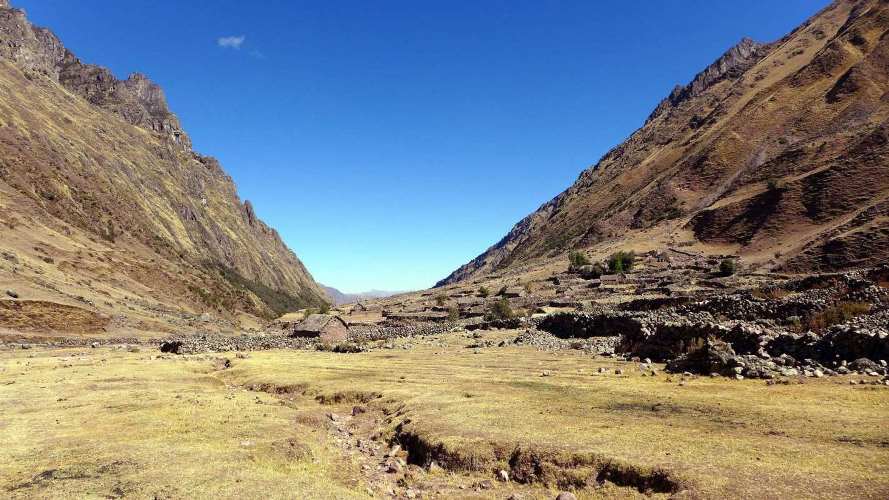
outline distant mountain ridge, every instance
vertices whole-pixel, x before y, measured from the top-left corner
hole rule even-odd
[[[677,87],[654,110],[641,128],[580,175],[574,184],[515,225],[503,239],[438,283],[437,287],[515,267],[536,258],[555,256],[570,249],[592,247],[656,227],[680,239],[691,233],[695,241],[757,260],[784,271],[841,269],[878,264],[889,257],[889,107],[889,4],[876,0],[837,0],[781,40],[766,45],[744,38],[686,85]]]
[[[322,287],[335,305],[339,305],[357,302],[366,299],[375,299],[388,297],[406,292],[400,291],[394,291],[371,290],[366,292],[354,293],[348,293],[342,292],[333,287],[322,285]]]
[[[266,317],[326,301],[325,293],[274,229],[260,221],[249,201],[240,201],[235,185],[215,159],[192,151],[190,139],[168,107],[162,89],[138,72],[121,81],[105,68],[81,62],[50,30],[31,25],[22,10],[11,8],[7,0],[0,0],[0,218],[7,224],[0,249],[21,261],[45,260],[43,252],[68,267],[58,279],[47,279],[53,269],[32,265],[7,278],[57,300],[101,295],[87,302],[108,313],[153,307],[165,310],[216,310],[222,315],[236,315],[239,311]],[[108,269],[109,258],[118,263]]]

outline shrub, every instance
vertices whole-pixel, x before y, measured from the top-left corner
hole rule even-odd
[[[483,286],[479,288],[478,292],[479,296],[484,298],[489,296],[490,292],[488,288],[484,286]]]
[[[604,266],[600,263],[596,263],[591,265],[585,266],[580,270],[581,277],[585,279],[598,279],[604,274],[606,270]]]
[[[827,329],[832,325],[844,323],[857,316],[868,313],[871,308],[870,304],[862,302],[851,302],[843,301],[814,314],[808,319],[807,328],[816,332],[821,332]]]
[[[616,273],[629,271],[632,269],[635,262],[635,253],[632,251],[626,252],[622,250],[611,255],[608,262],[608,267],[611,272]]]
[[[448,320],[452,321],[456,321],[460,318],[460,314],[459,309],[455,306],[451,306],[448,310]]]
[[[515,317],[508,300],[506,298],[502,298],[491,305],[487,315],[487,319],[510,319]]]
[[[503,285],[499,290],[496,295],[501,297],[505,295],[507,292],[507,286]]]
[[[357,344],[349,342],[335,344],[330,350],[335,353],[357,353],[364,352],[365,348]]]
[[[435,299],[436,305],[440,307],[444,305],[446,301],[446,297],[444,294],[440,294],[435,297]]]
[[[320,314],[327,314],[330,310],[330,304],[325,302],[319,306],[319,310]]]
[[[785,185],[782,181],[777,179],[772,178],[767,180],[767,190],[770,192],[778,191],[784,189]]]
[[[730,276],[736,273],[736,265],[734,259],[723,259],[720,263],[719,268],[720,274],[724,276]]]
[[[569,254],[569,260],[571,268],[577,268],[581,266],[588,265],[590,264],[590,262],[586,255],[581,252],[577,251],[570,251]]]
[[[532,292],[532,286],[530,282],[526,282],[523,286],[524,291],[528,294],[531,294]]]

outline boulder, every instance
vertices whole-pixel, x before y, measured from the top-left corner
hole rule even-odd
[[[667,371],[673,373],[680,373],[687,372],[703,374],[717,373],[723,375],[730,376],[735,374],[734,370],[738,365],[736,359],[736,354],[731,345],[725,342],[712,338],[707,340],[701,348],[678,357],[668,362],[666,366]]]
[[[861,358],[878,359],[884,359],[889,358],[889,334],[881,329],[873,328],[862,328],[846,325],[838,325],[831,328],[817,344],[817,350],[820,354],[819,359],[826,362],[837,360],[853,360]]]

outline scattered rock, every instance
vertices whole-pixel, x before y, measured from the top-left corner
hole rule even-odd
[[[481,481],[477,483],[476,487],[482,490],[487,490],[491,489],[495,486],[494,485],[492,481],[486,479]]]

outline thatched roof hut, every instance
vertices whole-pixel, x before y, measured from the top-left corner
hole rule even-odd
[[[311,314],[305,319],[293,327],[289,334],[292,337],[301,337],[318,338],[323,341],[330,342],[338,342],[346,340],[349,332],[348,326],[344,320],[337,316],[325,314]]]

